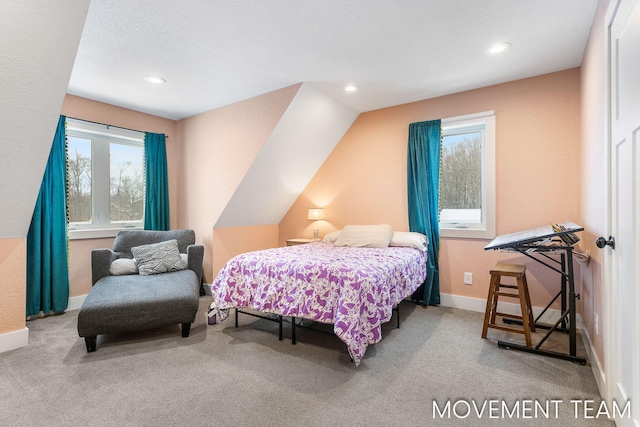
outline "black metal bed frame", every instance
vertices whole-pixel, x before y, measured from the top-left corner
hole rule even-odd
[[[297,344],[296,333],[296,328],[302,328],[333,335],[333,332],[329,332],[313,327],[310,325],[306,326],[301,323],[305,320],[309,320],[313,323],[311,324],[320,323],[309,319],[301,318],[297,318],[294,316],[286,316],[274,314],[277,317],[269,317],[265,315],[244,311],[240,308],[235,308],[235,328],[239,327],[238,318],[240,313],[279,323],[279,329],[278,333],[279,337],[279,341],[283,341],[283,317],[291,317],[291,335],[292,345]],[[400,313],[399,304],[392,308],[392,312],[396,312],[397,321],[396,328],[400,329]],[[300,320],[298,324],[296,324],[296,319]]]

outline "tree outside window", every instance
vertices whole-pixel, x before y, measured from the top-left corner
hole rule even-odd
[[[67,128],[67,201],[69,216],[69,229],[71,238],[94,237],[108,237],[123,228],[142,228],[144,217],[145,184],[144,169],[144,133],[112,128],[105,126],[68,119]],[[107,234],[95,235],[96,230],[106,230]]]

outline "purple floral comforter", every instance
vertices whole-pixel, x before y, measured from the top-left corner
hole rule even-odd
[[[393,307],[416,290],[426,277],[426,253],[408,247],[364,248],[335,247],[331,244],[319,242],[307,244],[270,249],[241,254],[230,260],[218,274],[211,288],[221,319],[225,319],[227,308],[248,308],[268,313],[302,318],[333,325],[334,333],[347,345],[350,356],[357,366],[363,357],[368,345],[381,341],[381,324],[391,319]]]

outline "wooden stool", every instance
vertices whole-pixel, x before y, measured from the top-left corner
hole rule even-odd
[[[531,332],[535,332],[535,323],[533,316],[528,288],[525,274],[526,266],[515,264],[508,264],[498,263],[494,268],[490,270],[491,278],[488,294],[482,334],[482,338],[486,338],[488,328],[493,328],[506,331],[524,334],[527,347],[531,347]],[[516,298],[520,300],[521,316],[498,312],[498,296]],[[510,326],[506,326],[501,324],[496,324],[496,316],[517,319],[522,322],[522,329]],[[516,285],[502,284],[501,279],[503,276],[516,277]],[[501,289],[513,290],[510,292],[506,292]]]

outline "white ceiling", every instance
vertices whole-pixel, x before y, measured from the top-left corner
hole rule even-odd
[[[154,0],[92,0],[68,89],[71,94],[177,120],[304,81],[355,110],[362,112],[539,75],[580,66],[598,0]],[[505,41],[512,47],[502,56],[490,56],[484,52],[491,44]],[[143,80],[146,75],[158,75],[167,80],[164,85],[154,85]],[[347,83],[357,84],[360,89],[352,94],[342,90]]]

